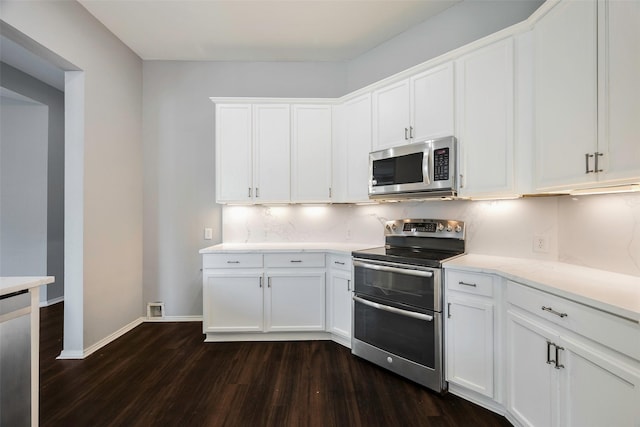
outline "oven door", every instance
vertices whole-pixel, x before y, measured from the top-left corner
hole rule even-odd
[[[387,262],[366,260],[354,258],[353,264],[354,268],[354,288],[355,294],[367,296],[386,301],[394,304],[410,306],[430,311],[441,312],[441,269],[423,267]]]
[[[353,299],[354,305],[354,317],[352,347],[352,353],[418,383],[440,392],[445,388],[442,370],[442,354],[441,313],[433,312],[418,312],[362,296],[355,295]]]

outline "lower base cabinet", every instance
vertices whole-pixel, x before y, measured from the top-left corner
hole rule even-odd
[[[325,294],[325,272],[313,272],[305,273],[280,271],[280,272],[266,272],[265,306],[266,332],[323,331],[325,327],[325,306],[324,302]]]
[[[209,271],[205,270],[203,288],[203,332],[259,332],[263,330],[263,280],[262,271],[239,272],[235,271]]]
[[[579,335],[585,325],[590,324],[588,331],[596,330],[599,324],[607,324],[607,333],[615,335],[629,334],[630,338],[640,343],[637,326],[629,328],[623,322],[629,322],[586,307],[580,307],[556,297],[509,282],[507,292],[510,292],[507,314],[507,368],[508,388],[507,411],[522,426],[553,426],[572,427],[623,426],[636,427],[640,425],[640,362],[624,354],[626,348],[608,348],[586,336]],[[619,331],[610,325],[619,325]],[[545,318],[535,313],[541,313],[550,319]]]
[[[327,301],[327,331],[331,333],[335,341],[350,348],[351,344],[352,304],[353,288],[352,283],[352,267],[351,258],[347,256],[337,256],[333,255],[329,257]]]

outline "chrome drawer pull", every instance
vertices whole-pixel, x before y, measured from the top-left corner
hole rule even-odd
[[[335,261],[334,260],[334,264],[343,265],[345,265],[345,262]]]
[[[564,365],[563,364],[559,364],[559,352],[560,350],[564,350],[564,348],[556,345],[554,343],[555,349],[555,369],[559,369],[564,368]]]
[[[553,364],[557,362],[551,358],[551,351],[550,347],[553,346],[555,347],[555,344],[549,341],[547,341],[547,359],[546,363],[549,364]],[[557,351],[557,346],[556,349]]]
[[[477,287],[477,284],[473,283],[468,283],[461,281],[459,281],[459,284],[462,285],[473,287]]]
[[[239,261],[227,261],[228,264],[238,264],[241,262]]]
[[[566,313],[561,313],[552,309],[552,307],[550,307],[542,306],[542,310],[556,315],[562,318],[566,317],[569,315]]]
[[[302,260],[290,260],[291,263],[302,263]]]

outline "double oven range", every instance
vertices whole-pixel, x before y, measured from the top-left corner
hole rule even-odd
[[[442,262],[465,253],[465,232],[464,223],[460,221],[429,219],[407,219],[387,222],[385,226],[385,246],[353,252],[354,280],[354,296],[352,353],[440,393],[447,391],[443,367],[443,285]]]

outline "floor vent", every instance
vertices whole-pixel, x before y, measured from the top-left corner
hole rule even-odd
[[[164,303],[160,302],[149,302],[147,305],[147,316],[149,320],[162,319],[164,318]]]

